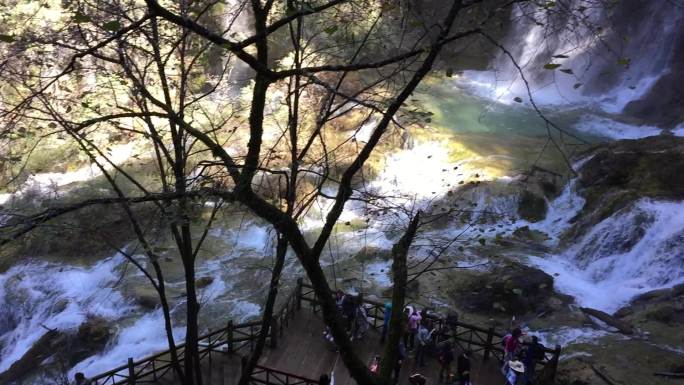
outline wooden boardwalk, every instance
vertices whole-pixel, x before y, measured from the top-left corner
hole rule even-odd
[[[289,373],[304,378],[316,380],[323,374],[334,375],[334,385],[354,385],[355,381],[350,376],[342,361],[338,359],[338,354],[330,349],[323,337],[324,325],[319,315],[315,314],[309,309],[304,309],[295,315],[293,322],[279,342],[279,346],[274,349],[266,348],[260,362],[262,366]],[[240,356],[214,352],[203,363],[203,376],[205,385],[236,385],[240,372]],[[477,356],[472,359],[473,368],[471,380],[477,385],[501,385],[505,382],[499,370],[498,361],[494,359],[484,362]],[[409,385],[408,376],[416,370],[428,378],[428,384],[439,384],[439,367],[435,358],[430,356],[426,359],[427,367],[418,368],[413,353],[409,353],[409,357],[402,366],[399,385]],[[371,329],[364,339],[355,341],[354,345],[358,353],[368,362],[376,355],[381,354],[382,347],[379,343],[379,333]],[[171,371],[155,382],[161,385],[174,385],[179,383]],[[455,372],[455,362],[451,368]],[[256,373],[255,378],[263,377]],[[262,378],[266,384],[266,378]]]
[[[316,385],[320,376],[326,374],[333,377],[334,385],[354,385],[355,381],[350,377],[343,363],[325,340],[323,334],[324,328],[317,299],[311,287],[300,280],[296,288],[286,299],[283,306],[274,316],[273,322],[268,332],[267,344],[257,367],[250,377],[250,385]],[[235,324],[229,321],[227,327],[207,334],[200,338],[204,385],[236,385],[241,374],[241,359],[251,352],[260,328],[260,322],[250,322]],[[458,322],[455,328],[447,328],[443,319],[430,317],[442,335],[446,335],[454,343],[456,356],[466,348],[473,352],[471,378],[474,385],[503,385],[505,381],[499,369],[500,359],[503,354],[500,342],[503,335],[492,328],[486,329],[477,326]],[[92,385],[130,385],[148,383],[164,385],[175,385],[181,383],[170,368],[169,352],[165,351],[136,361],[129,359],[128,363],[92,378]],[[379,329],[382,324],[383,304],[365,300],[364,304],[372,326],[363,340],[354,341],[353,345],[360,357],[369,363],[374,356],[381,355],[383,348],[379,342]],[[426,359],[427,366],[422,368],[417,367],[414,354],[410,351],[401,368],[399,385],[409,385],[408,377],[416,371],[428,378],[428,385],[439,384],[439,366],[435,357],[428,355]],[[554,350],[545,349],[546,358],[537,370],[540,380],[537,385],[552,385],[561,348],[557,346]],[[180,359],[184,355],[183,343],[177,347]],[[455,361],[452,365],[452,372],[456,370]]]

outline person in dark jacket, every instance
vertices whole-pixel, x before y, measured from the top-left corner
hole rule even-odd
[[[356,311],[355,298],[353,295],[345,294],[342,300],[342,314],[345,321],[346,331],[350,332],[352,327]]]
[[[545,347],[539,343],[537,336],[532,336],[531,343],[527,347],[524,353],[524,357],[523,362],[525,366],[525,372],[524,377],[526,385],[532,384],[534,380],[535,371],[535,367],[538,362],[544,360],[544,353]]]
[[[471,385],[470,375],[471,365],[470,358],[471,352],[467,350],[458,356],[457,361],[457,372],[460,383],[460,385]]]
[[[450,341],[445,341],[442,346],[439,353],[438,360],[440,365],[440,369],[439,376],[441,382],[448,382],[450,379],[452,374],[451,371],[451,364],[454,359],[454,355],[453,348]]]

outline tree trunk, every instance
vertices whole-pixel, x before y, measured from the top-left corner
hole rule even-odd
[[[416,234],[420,218],[420,212],[418,212],[411,221],[405,233],[399,241],[393,246],[392,251],[393,262],[392,267],[393,280],[392,303],[392,310],[389,329],[388,341],[382,358],[380,364],[380,379],[381,383],[387,384],[391,383],[391,376],[397,364],[398,358],[398,348],[403,330],[403,323],[402,321],[407,281],[407,257],[410,246]]]
[[[254,350],[246,364],[242,369],[242,373],[238,385],[248,385],[251,374],[256,366],[262,354],[273,318],[273,312],[278,292],[279,281],[283,268],[288,245],[286,239],[279,233],[276,248],[276,259],[272,274],[263,316],[260,331]],[[271,333],[277,332],[272,330]]]

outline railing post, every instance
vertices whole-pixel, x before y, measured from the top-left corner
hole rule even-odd
[[[233,336],[234,332],[234,325],[232,320],[228,320],[227,331],[227,338],[226,336],[227,342],[227,346],[229,354],[234,352],[234,340]]]
[[[295,309],[300,310],[302,306],[302,302],[303,282],[303,277],[302,279],[301,277],[297,279],[296,296],[296,303],[297,305]]]
[[[134,385],[136,384],[134,362],[133,363],[133,358],[129,357],[128,360],[128,384],[130,385]]]
[[[487,361],[489,358],[490,353],[493,346],[494,328],[492,325],[488,330],[486,345],[485,347],[483,361]]]
[[[277,344],[278,326],[277,317],[276,319],[275,317],[271,319],[270,334],[270,344],[273,349],[277,348]]]

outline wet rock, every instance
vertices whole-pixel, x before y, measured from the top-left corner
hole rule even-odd
[[[651,310],[646,313],[646,318],[653,320],[672,326],[684,324],[684,306],[672,304],[666,304],[662,306]]]
[[[543,242],[549,239],[548,235],[542,231],[534,230],[530,229],[529,226],[518,227],[513,233],[513,236],[519,239],[519,240],[528,241],[532,242],[539,243]]]
[[[67,343],[67,335],[60,331],[50,330],[36,341],[33,345],[20,359],[16,361],[4,372],[0,374],[0,383],[5,384],[10,384],[18,382],[35,369],[36,365],[38,365],[55,352],[61,349]]]
[[[574,226],[563,236],[567,242],[578,238],[602,220],[627,207],[642,198],[682,200],[684,196],[684,175],[681,171],[684,167],[684,138],[671,136],[656,136],[635,140],[622,140],[597,146],[579,155],[577,159],[588,159],[579,170],[578,192],[586,202],[580,213],[572,220]]]
[[[205,277],[201,277],[196,280],[196,287],[199,289],[205,288],[213,283],[214,279],[214,277],[210,276],[203,276]]]
[[[158,295],[156,291],[148,285],[137,285],[129,289],[128,296],[134,300],[137,304],[146,309],[152,310],[156,308],[160,303]]]
[[[537,222],[542,220],[545,218],[547,210],[547,204],[544,198],[528,190],[526,190],[521,193],[518,204],[518,215],[523,219],[533,222]]]
[[[368,246],[363,248],[353,256],[355,260],[361,263],[365,263],[382,260],[386,261],[391,259],[391,250],[381,249],[376,247]]]
[[[516,315],[547,310],[546,300],[553,292],[553,277],[538,269],[526,266],[517,262],[506,262],[498,265],[489,271],[475,275],[456,287],[451,293],[455,303],[466,311],[486,314],[496,312]]]

